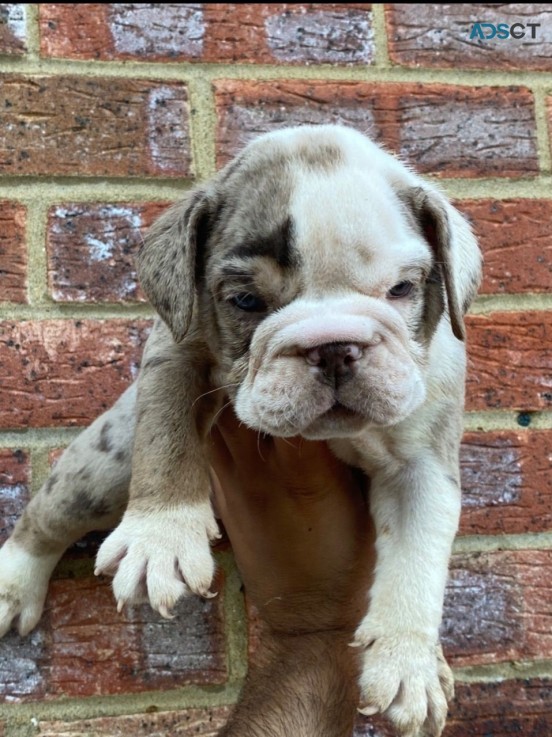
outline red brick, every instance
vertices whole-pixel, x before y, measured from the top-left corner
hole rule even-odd
[[[27,302],[27,254],[25,236],[26,214],[26,207],[18,203],[4,200],[0,202],[0,301],[23,303]]]
[[[0,428],[14,428],[87,425],[115,401],[136,376],[143,344],[149,327],[149,321],[103,320],[58,320],[0,323],[0,363],[2,367],[3,381],[0,409]]]
[[[139,59],[169,61],[199,59],[201,55],[205,30],[201,5],[183,5],[171,4],[154,6],[145,4],[83,4],[78,5],[56,4],[40,4],[41,55],[85,59]]]
[[[49,287],[55,302],[145,302],[146,298],[139,287],[134,262],[134,253],[142,241],[145,230],[161,213],[169,203],[64,203],[51,208],[48,215],[48,234],[47,238]]]
[[[211,3],[192,5],[168,4],[154,7],[143,4],[83,4],[76,6],[61,4],[41,4],[40,11],[41,48],[43,55],[83,59],[126,59],[154,61],[185,61],[295,64],[300,63],[364,64],[373,61],[374,49],[370,5],[358,3],[266,4],[226,4]]]
[[[466,666],[520,660],[542,660],[552,657],[552,632],[550,603],[552,599],[552,550],[521,550],[453,555],[445,602],[441,637],[449,662],[455,666]]]
[[[534,737],[549,737],[552,732],[552,682],[548,679],[526,679],[524,680],[510,680],[487,683],[456,683],[454,700],[450,706],[447,724],[442,737]],[[368,718],[358,715],[353,737],[394,737],[395,733],[388,724],[380,718]]]
[[[358,128],[400,155],[418,170],[448,177],[512,176],[526,175],[538,171],[535,123],[532,94],[524,87],[463,87],[446,85],[396,84],[308,81],[250,82],[225,80],[215,83],[218,124],[217,139],[219,164],[224,164],[256,134],[296,124],[344,123]]]
[[[461,448],[462,498],[463,509],[460,527],[461,534],[514,534],[552,530],[552,476],[550,472],[552,437],[552,431],[521,431],[517,432],[496,432],[492,433],[472,432],[465,435]]]
[[[125,614],[118,614],[109,580],[88,577],[75,580],[59,579],[52,581],[42,622],[29,638],[20,638],[11,633],[3,646],[3,663],[0,667],[0,693],[8,700],[19,701],[66,696],[84,696],[129,693],[176,688],[186,684],[220,684],[226,681],[226,665],[223,623],[223,593],[210,600],[190,597],[177,607],[177,617],[173,620],[164,620],[147,606],[134,607]],[[223,588],[219,577],[218,589]]]
[[[205,17],[207,22],[204,57],[206,61],[222,61],[297,64],[323,63],[340,64],[362,64],[374,62],[374,50],[371,5],[358,3],[266,4],[212,4],[205,5]]]
[[[26,54],[26,26],[27,4],[1,4],[0,5],[0,55],[19,56]]]
[[[469,358],[466,404],[468,410],[497,409],[524,410],[528,411],[546,409],[552,407],[552,391],[551,378],[552,356],[549,349],[552,339],[552,313],[529,311],[524,313],[508,312],[493,313],[489,315],[472,315],[467,318]]]
[[[510,680],[488,683],[457,683],[455,700],[451,706],[449,720],[443,737],[489,737],[511,737],[516,734],[525,737],[548,737],[552,732],[552,681],[548,679],[536,679]]]
[[[6,540],[29,498],[30,467],[27,453],[19,449],[0,449],[0,545]]]
[[[57,721],[39,721],[37,736],[42,737],[128,737],[162,737],[166,735],[173,737],[214,737],[226,722],[232,708],[223,706],[203,709],[192,708],[180,711],[164,712],[151,712],[129,716],[105,717],[71,722]]]
[[[551,224],[552,200],[525,199],[503,200],[484,199],[462,201],[456,204],[471,220],[484,254],[484,277],[480,293],[485,294],[510,293],[530,293],[549,292],[552,285],[552,229]]]
[[[128,617],[117,614],[110,582],[85,579],[80,581],[57,581],[53,583],[47,623],[51,638],[49,688],[55,694],[84,695],[118,693],[177,687],[187,683],[206,684],[224,682],[226,678],[222,613],[222,593],[209,601],[192,596],[179,605],[177,619],[169,621],[164,620],[147,606],[133,608]]]
[[[181,177],[190,175],[190,153],[188,125],[187,91],[185,85],[173,82],[161,82],[132,79],[98,78],[83,76],[33,76],[5,75],[2,80],[0,99],[3,121],[0,131],[0,168],[8,175],[127,176],[150,176]]]
[[[547,30],[552,22],[552,10],[549,5],[541,4],[488,4],[475,6],[471,4],[401,4],[386,4],[389,54],[393,63],[416,67],[467,68],[471,69],[478,68],[515,70],[552,70],[552,40]],[[531,29],[527,27],[525,37],[518,39],[512,38],[483,40],[476,38],[470,39],[472,24],[476,21],[496,24],[531,23],[541,23],[540,27],[535,30],[536,39],[531,39]]]

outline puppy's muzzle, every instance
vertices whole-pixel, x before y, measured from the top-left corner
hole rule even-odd
[[[321,383],[327,384],[337,389],[352,378],[358,369],[358,361],[362,358],[365,347],[355,343],[337,343],[324,344],[307,350],[304,357],[312,372]]]

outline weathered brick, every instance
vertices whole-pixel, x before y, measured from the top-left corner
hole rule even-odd
[[[539,410],[552,407],[552,387],[551,378],[552,358],[549,348],[552,338],[552,312],[527,311],[523,313],[505,312],[469,316],[467,320],[469,356],[466,404],[468,410],[497,409]]]
[[[21,303],[27,302],[27,254],[25,238],[26,210],[25,206],[15,202],[3,200],[0,204],[0,302],[6,301]]]
[[[419,171],[450,177],[515,176],[531,174],[538,170],[533,99],[527,88],[463,87],[444,85],[396,84],[308,81],[249,82],[225,80],[215,83],[218,124],[217,139],[219,164],[227,163],[254,135],[296,124],[344,123],[358,128],[400,155]]]
[[[320,63],[347,64],[371,63],[374,58],[374,42],[370,5],[358,3],[266,4],[213,4],[205,4],[205,16],[207,23],[204,54],[206,61],[222,61],[300,64]]]
[[[522,432],[496,432],[492,433],[472,432],[465,434],[461,448],[462,496],[463,508],[460,527],[461,534],[513,534],[552,530],[552,477],[550,473],[552,431],[527,431]]]
[[[118,693],[177,687],[186,683],[222,683],[226,678],[222,616],[222,593],[210,601],[191,596],[177,607],[177,619],[164,620],[147,606],[133,608],[127,616],[117,614],[110,582],[85,579],[78,581],[62,580],[53,582],[46,623],[50,640],[48,688],[52,693],[74,695]]]
[[[113,403],[136,376],[142,348],[150,323],[146,321],[108,320],[59,320],[8,322],[0,323],[0,364],[2,368],[3,382],[0,409],[0,428],[14,428],[86,425]]]
[[[548,737],[552,732],[552,681],[548,679],[509,680],[490,683],[456,683],[455,699],[451,706],[449,720],[443,737],[504,737],[511,737],[518,735],[525,737]]]
[[[548,737],[552,732],[552,699],[550,698],[552,683],[549,679],[526,679],[470,684],[457,682],[455,688],[455,697],[450,705],[448,718],[443,737],[506,737]],[[357,718],[353,737],[394,737],[396,733],[387,722],[378,717],[362,717],[360,714]]]
[[[84,4],[72,7],[62,4],[41,4],[40,10],[41,49],[42,55],[86,59],[127,59],[155,61],[184,61],[307,64],[311,63],[360,64],[373,62],[374,50],[372,19],[369,4],[356,3],[266,4],[169,4],[155,5],[137,4]]]
[[[135,251],[143,240],[145,230],[166,208],[168,203],[126,203],[65,203],[52,207],[48,214],[48,233],[47,238],[49,287],[54,300],[60,302],[143,302],[147,299],[139,287],[134,262]]]
[[[20,449],[0,449],[0,545],[6,540],[29,497],[30,469],[27,453]]]
[[[0,89],[0,107],[3,117],[0,133],[0,166],[5,174],[24,175],[115,176],[153,176],[176,177],[189,176],[191,163],[188,126],[187,86],[174,82],[161,82],[133,79],[99,78],[83,76],[36,76],[4,75]]]
[[[205,31],[202,4],[169,4],[163,5],[141,4],[84,4],[71,6],[64,4],[40,4],[41,54],[48,56],[88,59],[141,59],[167,61],[200,59],[202,53]]]
[[[453,555],[451,563],[450,577],[446,593],[441,638],[449,661],[456,666],[476,665],[514,660],[540,660],[552,657],[552,635],[550,602],[552,598],[552,550],[521,550]]]
[[[126,737],[130,734],[134,737],[163,737],[167,735],[174,737],[214,737],[226,722],[232,708],[223,706],[218,707],[166,712],[158,712],[156,707],[146,713],[127,716],[111,717],[101,717],[93,719],[69,722],[57,721],[39,721],[37,734],[41,737]]]
[[[26,50],[26,26],[27,4],[6,4],[0,3],[0,55],[15,55],[19,56],[25,54]]]
[[[40,627],[24,638],[20,637],[16,632],[11,631],[0,640],[0,702],[10,702],[42,699],[46,693],[47,665],[47,648],[44,629]]]
[[[481,294],[512,293],[534,293],[550,291],[552,283],[552,229],[551,224],[552,200],[525,199],[505,200],[484,199],[480,200],[466,200],[456,203],[461,211],[471,220],[484,254],[483,282],[480,290]]]
[[[177,607],[175,620],[164,620],[146,605],[132,608],[126,613],[118,614],[109,580],[92,577],[75,579],[58,579],[51,582],[43,620],[29,638],[20,638],[13,633],[0,643],[0,693],[7,700],[29,700],[46,697],[103,695],[175,688],[187,684],[218,684],[226,681],[225,647],[223,621],[223,594],[208,600],[190,596]],[[216,588],[222,589],[221,577]]]
[[[545,4],[490,4],[478,5],[475,11],[473,4],[401,4],[386,4],[389,54],[394,63],[417,67],[486,68],[516,70],[552,70],[552,8]],[[535,39],[529,26],[523,38],[489,39],[469,38],[474,21],[496,24],[537,23],[541,26],[535,29]],[[489,29],[485,29],[485,34],[489,36]]]

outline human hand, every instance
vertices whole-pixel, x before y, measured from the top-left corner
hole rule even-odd
[[[354,630],[367,606],[367,595],[374,563],[374,533],[366,501],[366,479],[339,461],[323,441],[308,441],[301,438],[284,439],[261,435],[239,424],[232,410],[224,411],[212,433],[211,457],[216,505],[229,536],[248,596],[258,609],[260,618],[274,631],[293,634],[334,630]]]

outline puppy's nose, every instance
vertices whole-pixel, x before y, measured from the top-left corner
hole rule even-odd
[[[321,380],[324,380],[336,386],[352,377],[356,369],[356,362],[362,357],[363,353],[361,346],[354,343],[329,343],[307,350],[305,354],[305,359],[308,364],[319,369],[318,375]]]

